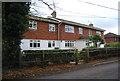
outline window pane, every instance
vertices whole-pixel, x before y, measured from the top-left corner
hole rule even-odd
[[[40,47],[40,43],[38,43],[38,47]]]
[[[65,26],[65,32],[74,33],[74,26],[66,25]]]
[[[83,34],[83,29],[81,28],[79,28],[79,34]]]
[[[53,46],[55,46],[55,41],[53,41]]]
[[[35,48],[36,46],[37,48],[37,43],[33,43]]]
[[[40,42],[40,40],[36,41],[39,42]]]
[[[29,28],[32,29],[37,29],[37,22],[35,21],[30,20],[29,23]]]
[[[68,25],[65,25],[65,32],[68,32],[69,30]]]
[[[48,47],[51,47],[51,42],[49,40],[48,45]]]
[[[30,42],[33,42],[33,40],[30,40]]]
[[[32,43],[30,43],[30,47],[32,47]]]
[[[67,44],[67,43],[65,43],[65,47],[69,46]]]
[[[67,46],[68,48],[70,45],[68,41]]]
[[[32,23],[28,25],[30,26],[28,27],[32,27]]]
[[[72,44],[70,41],[70,44],[69,42],[71,48]]]
[[[55,31],[55,24],[49,24],[49,31]]]
[[[93,30],[89,29],[89,36],[92,36],[92,31]]]

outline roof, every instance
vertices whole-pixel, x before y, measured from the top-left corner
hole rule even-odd
[[[113,33],[108,33],[103,36],[106,38],[117,37],[119,36]]]
[[[62,19],[58,18],[51,18],[53,17],[46,18],[34,16],[30,16],[30,19],[32,19],[40,21],[49,22],[54,23],[58,23],[62,22],[63,23],[77,26],[81,26],[85,28],[93,29],[101,31],[105,31],[106,30],[96,27],[89,27],[89,25],[79,23],[75,22]]]

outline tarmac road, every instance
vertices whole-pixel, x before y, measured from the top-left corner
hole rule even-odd
[[[43,77],[38,77],[35,79],[118,79],[118,62],[116,62],[112,63],[106,64],[94,66],[90,68],[81,69],[77,71],[69,72],[60,74],[54,75]]]

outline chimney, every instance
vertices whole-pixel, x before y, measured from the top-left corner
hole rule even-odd
[[[51,14],[53,18],[56,18],[56,11],[53,11]]]
[[[91,23],[90,22],[89,27],[93,27],[93,24]]]

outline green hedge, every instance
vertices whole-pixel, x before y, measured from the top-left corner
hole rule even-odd
[[[111,57],[120,57],[120,51],[119,53],[120,48],[116,47],[112,48],[87,48],[82,50],[79,55],[80,55],[81,58],[79,59],[82,59],[86,61],[87,62],[91,60],[100,59]]]
[[[44,63],[45,64],[49,63],[47,62],[60,63],[65,63],[71,61],[69,60],[74,60],[75,58],[75,50],[71,49],[72,50],[61,50],[55,49],[57,50],[24,50],[22,53],[21,60],[23,65],[28,64],[36,65],[39,64],[40,65]]]
[[[105,44],[105,47],[120,47],[120,42],[113,42]]]

